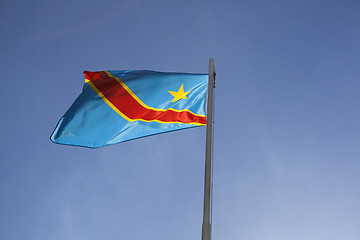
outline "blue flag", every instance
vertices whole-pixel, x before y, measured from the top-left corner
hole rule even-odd
[[[82,92],[58,123],[51,137],[52,142],[61,144],[96,148],[156,134],[188,128],[206,125],[205,102],[208,83],[208,74],[169,73],[148,71],[107,71],[91,72],[85,71],[85,83]]]

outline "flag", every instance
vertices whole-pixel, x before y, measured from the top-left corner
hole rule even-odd
[[[105,71],[91,72],[85,71],[85,82],[82,92],[60,120],[50,138],[55,143],[93,148],[101,147],[151,135],[188,128],[206,125],[205,102],[208,83],[208,74],[169,73],[144,70],[135,70],[133,71]]]

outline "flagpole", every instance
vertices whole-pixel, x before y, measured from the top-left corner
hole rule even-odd
[[[209,59],[209,75],[208,90],[207,113],[206,143],[205,168],[204,191],[204,208],[203,212],[202,235],[202,240],[211,240],[211,231],[212,215],[211,217],[212,209],[212,204],[211,200],[212,192],[212,165],[211,167],[212,161],[212,149],[213,127],[213,89],[215,86],[215,76],[214,59]]]

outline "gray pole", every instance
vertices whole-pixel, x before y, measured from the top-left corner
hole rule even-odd
[[[205,168],[204,194],[204,207],[202,229],[202,240],[211,240],[211,212],[212,205],[211,201],[212,181],[211,183],[212,177],[211,175],[212,171],[212,165],[211,167],[212,159],[212,140],[213,132],[212,134],[213,126],[213,92],[215,77],[214,59],[209,59],[209,75],[208,90],[207,113],[206,143]]]

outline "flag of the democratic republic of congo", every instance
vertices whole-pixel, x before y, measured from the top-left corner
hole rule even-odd
[[[206,125],[205,102],[208,83],[208,74],[168,73],[143,70],[137,71],[105,71],[91,72],[85,71],[85,83],[82,92],[60,120],[51,136],[51,140],[56,143],[94,148],[105,146],[130,140],[151,135],[193,127]]]

